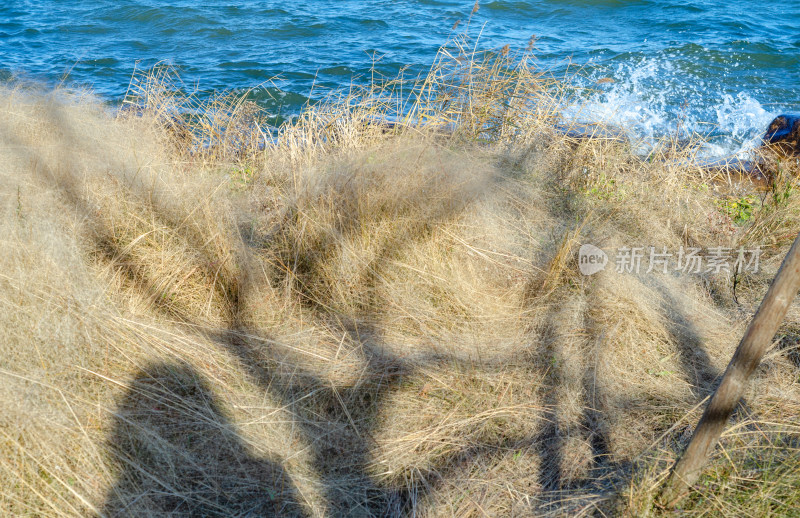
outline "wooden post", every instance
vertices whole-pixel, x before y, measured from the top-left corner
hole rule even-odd
[[[661,496],[661,502],[668,507],[675,505],[685,494],[689,486],[697,480],[705,463],[712,452],[730,416],[742,397],[748,378],[758,366],[765,351],[770,344],[789,307],[800,290],[800,234],[798,234],[759,308],[746,331],[726,370],[721,383],[715,392],[696,428],[690,443],[673,470]]]

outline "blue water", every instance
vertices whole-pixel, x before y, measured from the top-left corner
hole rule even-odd
[[[454,22],[462,20],[458,30],[464,30],[474,4],[473,0],[383,0],[219,1],[197,2],[185,0],[6,0],[0,8],[0,79],[22,76],[49,83],[87,84],[112,104],[123,98],[135,67],[147,68],[160,61],[178,66],[187,85],[196,85],[202,94],[218,89],[243,91],[261,85],[254,95],[280,120],[330,89],[368,80],[372,71],[392,78],[405,66],[407,76],[417,74],[431,64],[438,48],[452,35]],[[572,66],[584,66],[581,85],[590,86],[603,77],[614,81],[601,83],[582,107],[565,107],[565,115],[625,124],[644,137],[692,131],[717,135],[715,152],[722,153],[748,146],[775,113],[800,109],[800,3],[747,0],[566,0],[481,2],[467,29],[483,49],[510,45],[512,49],[524,49],[533,34],[538,65],[561,75]]]

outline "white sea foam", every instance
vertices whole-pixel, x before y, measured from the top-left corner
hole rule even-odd
[[[768,112],[758,101],[744,92],[740,92],[736,97],[725,95],[721,104],[715,107],[716,121],[723,138],[728,143],[727,150],[732,153],[739,155],[744,155],[759,145],[761,139],[768,124],[778,114]]]
[[[587,94],[581,100],[565,108],[562,115],[567,119],[582,122],[597,122],[622,128],[627,132],[638,153],[646,154],[664,137],[683,139],[700,136],[706,143],[699,153],[706,157],[737,155],[743,157],[758,144],[768,123],[777,113],[766,110],[753,93],[743,92],[733,95],[722,93],[721,89],[675,65],[668,57],[658,58],[645,58],[621,64],[613,71],[596,69],[583,79]],[[610,76],[615,82],[596,84],[600,78]]]

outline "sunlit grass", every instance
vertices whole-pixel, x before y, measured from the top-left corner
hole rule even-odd
[[[561,106],[577,103],[575,89],[537,69],[532,56],[503,49],[483,51],[461,38],[443,49],[429,74],[414,81],[376,82],[308,107],[297,119],[270,133],[257,106],[240,96],[223,94],[204,100],[190,94],[171,69],[159,68],[135,76],[123,111],[112,116],[93,98],[27,86],[4,87],[0,95],[0,136],[3,245],[0,249],[0,403],[0,509],[11,515],[343,515],[525,515],[660,514],[652,499],[731,354],[797,229],[800,204],[790,169],[762,193],[743,179],[727,185],[692,163],[690,151],[645,161],[621,139],[587,138],[559,117]],[[791,515],[797,492],[797,340],[800,314],[794,305],[781,333],[785,337],[765,361],[721,450],[681,511],[693,515]],[[577,251],[584,242],[609,250],[623,246],[764,248],[760,272],[729,274],[616,274],[613,261],[605,271],[588,278],[578,272]]]

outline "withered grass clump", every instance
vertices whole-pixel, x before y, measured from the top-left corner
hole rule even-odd
[[[0,182],[3,245],[0,249],[0,510],[7,515],[470,516],[661,514],[652,499],[696,420],[799,226],[796,181],[789,170],[766,194],[725,188],[686,160],[644,162],[618,141],[575,139],[554,128],[569,85],[546,79],[525,56],[468,50],[463,44],[443,51],[432,71],[409,90],[400,81],[357,91],[310,108],[273,138],[260,130],[261,113],[242,97],[220,96],[204,103],[186,95],[166,68],[135,78],[125,111],[112,115],[90,96],[18,86],[0,89]],[[687,515],[787,515],[797,506],[800,312],[795,304],[707,474],[681,510]],[[624,246],[669,249],[756,246],[763,249],[758,273],[651,271],[616,273],[614,250]],[[578,248],[588,242],[610,253],[607,269],[588,278],[578,272]]]

